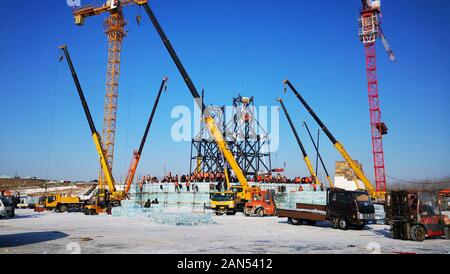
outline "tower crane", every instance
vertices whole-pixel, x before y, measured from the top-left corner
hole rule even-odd
[[[386,191],[386,180],[383,141],[383,135],[388,134],[388,129],[381,119],[381,112],[379,98],[379,93],[376,62],[376,48],[375,43],[377,38],[380,38],[391,61],[396,63],[396,58],[381,28],[381,5],[379,0],[362,0],[362,8],[359,20],[359,37],[365,48],[366,64],[366,70],[368,81],[368,87],[372,141],[376,187],[376,191]]]
[[[282,99],[278,98],[277,100],[280,104],[288,121],[292,131],[294,135],[302,153],[303,157],[304,160],[312,178],[314,179],[314,183],[319,185],[321,184],[317,176],[311,163],[307,153],[303,144],[293,123],[291,118],[286,108]]]
[[[102,135],[102,141],[106,159],[112,171],[113,166],[114,150],[115,140],[118,93],[120,70],[122,43],[126,35],[125,28],[126,24],[123,13],[123,8],[128,6],[145,4],[148,0],[107,0],[101,7],[95,7],[91,5],[84,6],[74,10],[73,15],[75,19],[75,24],[79,26],[84,25],[86,18],[106,13],[110,14],[104,22],[105,32],[108,39],[108,58],[107,65],[106,88],[104,111],[104,117]],[[104,178],[104,174],[100,178],[100,183]]]

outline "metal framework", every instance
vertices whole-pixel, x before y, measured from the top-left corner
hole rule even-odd
[[[221,173],[224,171],[225,161],[222,154],[216,144],[215,140],[209,134],[204,122],[202,120],[201,125],[201,129],[198,135],[192,140],[191,149],[191,160],[190,169],[191,175],[194,171],[200,173]],[[226,133],[227,131],[225,121],[225,107],[216,107],[212,106],[207,109],[215,119],[216,125],[222,125],[222,131]]]
[[[113,167],[114,148],[116,127],[118,92],[120,70],[121,52],[123,39],[126,35],[124,28],[126,24],[123,15],[122,11],[117,11],[119,12],[110,15],[105,21],[105,32],[108,38],[108,56],[106,84],[106,90],[104,112],[104,119],[102,135],[102,140],[106,155],[107,161],[111,168]]]
[[[269,138],[267,133],[260,125],[255,114],[254,97],[248,98],[240,95],[237,97],[233,98],[233,117],[227,128],[231,128],[233,138],[230,141],[230,147],[232,150],[238,163],[246,176],[257,176],[262,173],[265,174],[271,174],[271,160],[269,148]],[[267,147],[267,152],[263,149]]]
[[[254,99],[240,96],[233,98],[233,109],[231,118],[226,124],[225,107],[209,107],[208,109],[212,116],[215,120],[217,125],[222,125],[222,132],[232,153],[243,172],[245,176],[250,177],[271,173],[271,157],[269,148],[269,136],[260,125],[255,115]],[[194,170],[199,173],[222,173],[226,164],[220,151],[213,140],[209,135],[207,129],[202,125],[201,132],[192,140],[191,151],[191,174]],[[258,131],[264,133],[259,135]]]

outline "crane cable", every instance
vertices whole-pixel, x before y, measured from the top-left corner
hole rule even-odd
[[[425,184],[429,185],[440,184],[446,183],[444,182],[414,182],[401,179],[386,175],[387,178],[394,180],[398,182],[408,183],[410,184],[421,185]]]

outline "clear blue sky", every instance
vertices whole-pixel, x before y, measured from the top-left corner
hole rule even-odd
[[[292,95],[282,93],[282,81],[287,77],[297,86],[319,115],[354,158],[362,161],[368,176],[373,179],[372,160],[364,53],[357,36],[357,20],[361,1],[305,1],[291,0],[269,1],[154,0],[151,5],[198,88],[207,89],[207,103],[231,104],[231,98],[237,94],[254,95],[258,105],[276,105],[275,98],[282,95],[312,156],[313,150],[300,124],[304,119],[316,127]],[[45,177],[74,180],[95,178],[98,172],[97,157],[66,63],[59,63],[57,46],[62,43],[68,44],[99,131],[102,125],[107,45],[102,26],[103,16],[88,19],[84,27],[74,26],[71,10],[64,0],[54,1],[46,0],[20,4],[15,1],[2,1],[2,17],[0,28],[0,174]],[[398,58],[398,64],[390,63],[379,41],[378,45],[378,63],[383,119],[391,130],[384,140],[388,175],[405,179],[432,178],[450,175],[450,114],[449,105],[450,25],[450,2],[445,0],[425,1],[382,1],[384,15],[383,28]],[[129,33],[124,42],[114,171],[116,179],[123,179],[133,151],[138,145],[158,87],[163,76],[169,75],[169,93],[163,96],[138,172],[162,175],[164,167],[178,173],[189,171],[190,143],[174,143],[170,138],[170,130],[174,120],[169,116],[173,107],[179,105],[192,105],[190,94],[143,10],[141,27],[134,20],[140,9],[132,6],[125,11]],[[273,161],[278,167],[287,162],[287,175],[306,175],[307,171],[286,121],[282,115],[281,146]],[[329,169],[334,171],[334,162],[341,158],[324,138],[322,144],[324,157]]]

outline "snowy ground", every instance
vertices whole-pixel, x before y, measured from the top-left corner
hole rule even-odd
[[[418,253],[439,253],[450,254],[450,242],[442,239],[431,239],[421,243],[394,240],[390,239],[387,226],[372,225],[363,231],[342,231],[333,229],[324,224],[318,227],[288,225],[285,220],[273,217],[257,218],[244,217],[243,215],[214,217],[217,224],[213,225],[190,227],[181,227],[155,224],[144,218],[134,218],[103,216],[87,216],[77,213],[68,214],[46,213],[35,213],[29,210],[18,210],[15,219],[0,219],[0,254],[21,253],[70,253],[74,252],[89,253],[174,253],[178,254],[215,253],[281,253],[286,254],[297,253],[301,254],[314,253],[370,253],[374,252],[391,253],[413,252]]]

